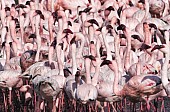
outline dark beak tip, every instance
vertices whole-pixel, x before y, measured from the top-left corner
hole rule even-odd
[[[63,33],[67,33],[68,35],[68,33],[73,34],[73,32],[69,29],[65,29],[64,28]]]

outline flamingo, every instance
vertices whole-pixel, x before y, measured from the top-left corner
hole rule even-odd
[[[20,75],[22,75],[18,72],[14,70],[6,70],[4,71],[0,71],[0,86],[2,89],[7,88],[9,89],[9,103],[12,107],[12,101],[11,97],[12,93],[10,92],[12,92],[12,88],[16,86],[20,81],[21,80]],[[7,109],[5,100],[4,101],[5,107],[5,109]],[[4,100],[5,99],[5,96],[4,94]]]
[[[169,60],[168,62],[169,58],[169,32],[167,31],[165,31],[165,36],[166,44],[160,45],[155,45],[153,49],[152,50],[158,49],[162,52],[165,53],[165,58],[164,63],[160,72],[160,73],[162,77],[161,79],[162,81],[163,86],[167,94],[168,97],[169,95],[169,90],[168,86],[169,88],[169,83],[167,75]]]

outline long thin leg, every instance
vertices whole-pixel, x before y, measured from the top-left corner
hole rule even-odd
[[[5,92],[3,90],[3,94],[4,102],[5,112],[7,112],[7,103],[5,95]]]

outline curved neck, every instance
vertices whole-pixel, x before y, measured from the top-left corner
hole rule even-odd
[[[149,4],[148,0],[145,0],[145,14],[141,22],[142,22],[143,24],[144,20],[146,20],[149,14]]]
[[[64,76],[63,67],[63,63],[61,57],[62,55],[63,57],[62,52],[63,52],[60,45],[58,45],[56,46],[57,54],[57,61],[59,69],[59,75],[60,75]]]
[[[39,14],[38,16],[37,14],[36,19],[35,30],[36,34],[37,46],[37,51],[35,59],[35,61],[39,61],[39,56],[41,45],[41,38],[39,32],[40,18]]]
[[[72,60],[72,75],[75,75],[77,71],[77,67],[76,58],[76,44],[72,44],[71,46],[71,50]]]
[[[120,42],[119,37],[120,36],[116,36],[114,42],[115,53],[115,57],[118,67],[119,70],[122,74],[123,72],[123,70],[122,61],[120,57],[121,57],[119,52],[120,50],[120,45],[119,40]]]
[[[169,83],[167,75],[168,74],[167,70],[168,71],[169,57],[170,56],[169,53],[165,54],[165,58],[161,71],[160,71],[162,78],[161,77],[162,83],[164,87]]]
[[[164,10],[162,16],[163,17],[164,17],[168,14],[169,4],[169,3],[164,2],[165,4]]]
[[[113,89],[114,94],[119,95],[121,95],[122,89],[119,88],[119,83],[118,85],[119,81],[119,76],[120,72],[118,70],[118,65],[115,61],[115,63],[113,63],[113,60],[112,63],[113,64],[115,64],[114,67],[114,73],[115,77],[114,75]]]
[[[102,35],[104,42],[106,48],[107,56],[106,60],[110,60],[111,62],[112,58],[111,52],[109,46],[109,45],[106,38],[106,33],[105,35],[102,31]]]
[[[127,72],[130,66],[131,61],[130,63],[130,58],[131,44],[131,38],[130,31],[127,27],[125,32],[124,30],[124,33],[127,39],[127,47],[125,59],[125,65],[124,65]]]
[[[151,37],[152,37],[151,33],[148,28],[145,28],[144,30],[144,34],[145,38],[144,43],[151,46]]]
[[[82,56],[82,54],[85,42],[85,38],[83,34],[81,33],[75,33],[76,38],[79,40],[80,38],[81,42],[81,45],[79,49],[77,57],[78,56]]]
[[[168,71],[169,59],[170,54],[169,49],[169,32],[167,31],[165,31],[165,35],[166,45],[167,49],[164,51],[166,52],[165,55],[165,59],[161,70],[161,74],[162,78],[161,78],[163,86],[166,87],[167,84],[169,83],[167,75],[168,75]]]

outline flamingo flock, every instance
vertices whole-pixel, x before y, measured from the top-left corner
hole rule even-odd
[[[1,111],[7,112],[10,111],[14,112],[19,111],[24,112],[31,111],[30,108],[36,112],[59,112],[63,111],[68,112],[118,112],[116,111],[126,112],[128,101],[130,104],[130,112],[137,112],[136,103],[140,104],[139,110],[143,112],[150,111],[165,111],[163,98],[170,98],[170,67],[169,63],[170,53],[170,23],[169,8],[170,0],[1,0],[0,3],[0,90],[2,95],[3,103],[0,107]],[[162,102],[161,110],[151,102],[159,100]],[[20,109],[16,110],[16,103],[19,103]]]

